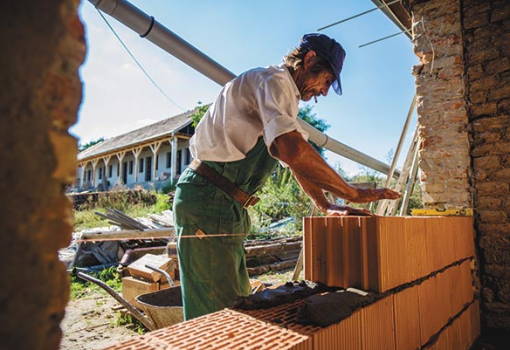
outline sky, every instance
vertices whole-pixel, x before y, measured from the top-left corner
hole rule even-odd
[[[79,74],[83,83],[83,97],[78,116],[78,121],[70,130],[82,144],[101,138],[111,138],[192,109],[200,102],[207,104],[214,100],[221,87],[204,76],[107,15],[105,17],[127,47],[164,94],[152,83],[129,55],[91,3],[83,0],[80,6],[80,16],[85,26],[87,54]],[[388,154],[396,149],[415,89],[411,68],[418,62],[410,39],[404,34],[361,48],[359,46],[398,32],[397,26],[379,10],[320,31],[341,43],[347,53],[341,77],[343,94],[339,97],[332,89],[328,95],[310,103],[317,117],[324,120],[330,127],[326,132],[329,136],[389,165]],[[320,28],[376,7],[370,0],[328,0],[317,2],[297,0],[259,0],[255,2],[227,0],[208,1],[203,0],[174,1],[170,0],[131,0],[133,4],[236,75],[248,69],[282,63],[282,57],[296,47],[303,34],[317,32]],[[364,171],[360,165],[328,151],[325,155],[332,166],[340,165],[349,176]],[[398,164],[402,165],[416,122],[414,116]]]

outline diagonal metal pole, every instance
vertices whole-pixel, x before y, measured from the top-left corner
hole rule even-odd
[[[322,31],[323,30],[331,27],[348,21],[361,16],[377,10],[383,7],[391,5],[400,1],[401,0],[395,0],[385,4],[381,5],[371,9],[358,14],[344,19],[318,29],[318,31]]]

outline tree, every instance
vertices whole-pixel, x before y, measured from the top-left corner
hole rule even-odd
[[[312,112],[313,107],[309,105],[305,105],[304,107],[300,108],[298,113],[298,117],[317,129],[322,132],[325,132],[330,126],[322,119],[317,118],[316,114]],[[308,141],[320,155],[324,158],[324,149],[318,146],[314,142]]]
[[[83,145],[81,144],[78,145],[78,149],[80,153],[81,152],[95,145],[104,141],[105,140],[104,137],[100,137],[99,139],[91,141]]]
[[[191,113],[192,126],[195,127],[197,126],[199,122],[205,114],[210,106],[210,104],[204,105],[203,106],[201,101],[198,101],[197,105],[195,108],[196,112],[192,114]]]

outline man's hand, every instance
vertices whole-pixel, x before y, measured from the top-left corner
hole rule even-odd
[[[370,202],[385,199],[393,200],[401,197],[401,194],[397,192],[387,188],[381,188],[379,189],[358,189],[357,198],[350,201],[360,203]]]
[[[325,211],[325,213],[329,216],[347,216],[351,215],[364,216],[373,216],[375,215],[368,210],[364,209],[359,209],[346,206],[340,206],[331,204]]]

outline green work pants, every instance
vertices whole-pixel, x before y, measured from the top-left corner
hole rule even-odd
[[[174,199],[174,222],[178,239],[177,246],[179,259],[180,279],[182,290],[185,320],[187,320],[231,306],[238,296],[248,296],[251,290],[246,264],[243,242],[250,229],[250,221],[247,210],[238,202],[189,168],[183,172],[178,182]],[[276,167],[277,161],[270,156],[262,138],[243,160],[225,163],[217,162],[204,162],[236,184],[247,193],[254,193],[263,183]]]

